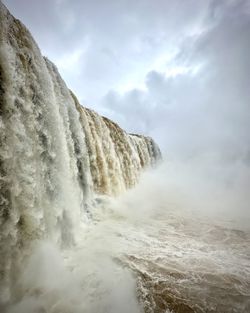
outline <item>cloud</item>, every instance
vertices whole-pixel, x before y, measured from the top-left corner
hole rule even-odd
[[[150,1],[140,0],[135,2],[126,0],[92,1],[78,1],[60,0],[54,1],[4,0],[11,12],[22,20],[31,31],[45,55],[54,61],[68,85],[76,94],[82,103],[115,120],[128,131],[148,134],[154,137],[164,151],[176,158],[188,158],[200,156],[215,155],[219,158],[233,160],[241,158],[245,160],[249,160],[249,98],[248,93],[250,65],[249,56],[250,9],[249,1],[240,0],[202,1],[193,0],[181,1]]]
[[[194,33],[199,27],[202,15],[205,14],[207,4],[196,0],[179,1],[165,1],[161,0],[153,1],[140,0],[135,2],[126,0],[118,1],[114,0],[104,1],[95,0],[91,1],[76,1],[62,0],[52,1],[46,0],[41,2],[37,1],[23,0],[21,4],[19,0],[3,0],[14,15],[21,19],[25,25],[29,28],[37,41],[43,53],[59,66],[59,69],[70,88],[82,99],[86,100],[90,106],[96,106],[101,97],[111,88],[124,89],[124,86],[139,85],[148,71],[155,70],[165,62],[176,49],[175,43],[187,33]],[[60,60],[80,50],[84,50],[82,57],[76,64],[71,65],[66,69],[60,65]],[[71,79],[78,70],[81,74],[76,81]],[[156,64],[158,60],[161,60],[160,64]]]
[[[160,144],[163,149],[175,157],[187,159],[191,157],[210,156],[222,160],[233,161],[240,159],[245,161],[249,159],[249,136],[250,102],[249,98],[250,70],[249,52],[250,46],[249,36],[250,28],[250,16],[248,1],[221,1],[220,3],[212,1],[199,34],[184,37],[180,44],[179,50],[168,63],[164,71],[149,71],[144,78],[144,90],[134,89],[121,94],[111,90],[103,100],[103,112],[115,119],[126,129],[133,132],[143,132],[153,136]],[[171,76],[171,71],[177,74]]]

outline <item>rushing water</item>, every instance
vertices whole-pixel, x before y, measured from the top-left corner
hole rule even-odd
[[[14,291],[12,301],[4,307],[7,313],[46,312],[60,313],[79,312],[125,312],[228,312],[250,312],[250,230],[234,222],[205,216],[196,211],[186,210],[167,196],[160,199],[153,198],[160,195],[154,186],[154,182],[150,181],[118,199],[112,199],[103,197],[96,200],[89,223],[83,227],[74,246],[70,248],[62,249],[47,241],[34,242],[21,266],[21,273],[13,287]],[[144,192],[146,187],[154,189],[148,197]]]
[[[129,255],[129,266],[138,273],[138,283],[141,300],[144,304],[145,312],[163,312],[167,309],[177,312],[248,312],[250,308],[250,271],[250,252],[249,248],[250,238],[250,233],[225,227],[213,225],[195,220],[177,220],[173,215],[168,221],[155,223],[154,227],[146,234],[143,242],[144,250],[134,255]]]
[[[22,267],[22,263],[36,240],[47,240],[61,248],[68,248],[77,243],[79,235],[86,226],[91,214],[90,209],[95,193],[112,195],[117,194],[137,184],[142,168],[152,166],[160,156],[159,148],[149,137],[128,134],[117,125],[109,120],[88,109],[81,107],[73,93],[69,90],[55,67],[48,59],[43,57],[37,45],[29,32],[21,22],[13,17],[0,0],[0,169],[0,301],[6,303],[15,296],[15,284]]]
[[[78,313],[197,312],[249,312],[250,240],[249,226],[246,211],[248,195],[247,183],[249,169],[239,171],[246,174],[247,180],[239,179],[233,190],[218,198],[218,190],[205,195],[201,191],[207,188],[196,189],[195,195],[191,191],[193,172],[185,178],[182,188],[173,191],[173,181],[169,183],[166,178],[171,176],[168,168],[161,167],[143,179],[136,188],[117,198],[107,197],[118,194],[137,184],[142,168],[153,166],[160,157],[160,151],[151,138],[128,134],[113,122],[88,109],[81,107],[76,98],[68,89],[54,65],[40,54],[39,49],[28,31],[21,22],[15,19],[0,2],[0,161],[0,311],[8,313]],[[240,222],[229,222],[227,214],[231,211],[242,217]],[[203,213],[211,210],[217,213],[208,217]],[[225,211],[222,219],[219,213],[221,206]],[[174,172],[173,177],[177,177],[179,172]],[[242,219],[248,227],[243,227]]]

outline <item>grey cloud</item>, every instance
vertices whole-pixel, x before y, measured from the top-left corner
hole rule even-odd
[[[22,21],[31,32],[37,42],[38,42],[39,46],[45,54],[52,53],[58,49],[65,47],[65,39],[70,45],[72,36],[70,36],[67,26],[68,16],[63,15],[62,5],[62,1],[54,1],[46,0],[42,1],[34,0],[36,1],[28,0],[17,1],[15,0],[6,0],[8,1],[3,1],[7,6],[11,13]]]
[[[26,24],[33,34],[44,54],[48,56],[53,62],[61,64],[60,60],[68,57],[76,51],[82,51],[81,57],[75,65],[66,70],[62,67],[58,67],[69,86],[76,92],[80,98],[84,99],[91,105],[96,106],[99,99],[112,87],[116,87],[130,80],[130,77],[135,75],[142,76],[149,70],[157,57],[165,53],[176,42],[188,32],[193,32],[197,28],[209,2],[207,1],[202,2],[197,0],[177,1],[169,1],[161,0],[153,1],[141,0],[137,1],[127,0],[118,1],[114,0],[105,1],[95,0],[91,1],[47,0],[42,1],[36,0],[4,0],[10,10]],[[77,78],[73,78],[75,70],[80,72]]]
[[[147,0],[72,1],[66,0],[45,1],[17,0],[4,0],[10,10],[26,24],[33,34],[43,52],[57,64],[69,87],[74,91],[84,104],[117,121],[127,130],[133,132],[146,133],[153,136],[168,153],[187,158],[191,156],[217,152],[232,158],[249,155],[249,128],[249,98],[248,93],[250,67],[248,54],[250,50],[249,42],[249,1],[239,0],[202,1],[194,0],[181,1]],[[166,76],[169,65],[191,67],[202,66],[196,74],[189,72],[170,77]],[[66,63],[76,51],[78,55],[75,61]],[[144,83],[144,90],[136,85]],[[120,90],[127,85],[126,92]]]
[[[164,73],[153,71],[149,72],[145,78],[146,90],[133,90],[110,100],[111,92],[103,101],[107,111],[113,118],[117,118],[124,127],[134,132],[142,130],[157,139],[163,149],[179,158],[187,158],[204,155],[212,155],[224,160],[230,161],[241,160],[245,162],[248,158],[250,149],[249,141],[250,101],[249,95],[250,75],[250,63],[249,59],[250,43],[249,39],[250,29],[250,18],[249,11],[245,9],[247,1],[241,1],[240,3],[232,2],[222,2],[220,6],[215,8],[215,4],[211,5],[212,13],[208,11],[205,28],[199,36],[189,37],[183,42],[181,53],[175,57],[177,65],[182,62],[186,65],[202,64],[201,70],[195,74],[187,73],[168,78]],[[121,116],[128,116],[127,121],[122,120]],[[215,13],[215,9],[221,11]]]

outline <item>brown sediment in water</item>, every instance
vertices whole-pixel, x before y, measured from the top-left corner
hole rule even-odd
[[[204,223],[204,232],[207,236],[198,238],[206,239],[201,253],[208,250],[202,257],[197,253],[197,259],[191,259],[193,250],[189,250],[189,264],[185,264],[184,257],[179,256],[175,260],[173,256],[161,258],[154,256],[153,248],[147,253],[142,251],[142,255],[130,255],[126,256],[125,261],[126,265],[134,272],[137,280],[137,290],[138,298],[146,313],[164,313],[168,312],[179,313],[188,313],[192,312],[199,313],[227,313],[250,312],[250,279],[248,276],[249,267],[246,262],[250,259],[247,247],[250,241],[250,233],[218,226],[209,226],[207,230]],[[237,259],[233,260],[228,257],[232,254],[232,250],[240,257],[242,264],[235,263]],[[212,255],[219,253],[228,259],[216,260]],[[159,241],[164,238],[158,238]],[[171,241],[170,235],[168,240]]]
[[[174,280],[178,280],[185,279],[185,275],[174,270],[168,272],[164,267],[158,266],[147,260],[139,259],[133,256],[129,256],[129,265],[132,268],[136,275],[137,279],[137,292],[139,301],[142,305],[145,313],[161,313],[170,311],[177,313],[190,313],[195,312],[200,313],[204,311],[198,307],[198,305],[193,305],[190,300],[184,298],[174,287]],[[134,264],[138,262],[139,264],[142,262],[148,266],[148,272],[138,270],[138,267],[133,267],[133,263]],[[148,273],[152,273],[158,270],[162,278],[158,280],[154,280],[150,274]],[[169,281],[172,280],[172,283]],[[164,281],[164,277],[166,278]]]

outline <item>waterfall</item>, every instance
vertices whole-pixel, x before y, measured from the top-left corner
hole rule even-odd
[[[153,166],[160,157],[160,150],[151,138],[137,135],[128,134],[112,121],[80,105],[73,93],[69,90],[55,67],[48,59],[43,57],[37,45],[24,25],[10,14],[4,5],[0,1],[0,167],[0,287],[1,301],[7,301],[10,297],[22,261],[25,257],[31,243],[42,238],[49,240],[61,248],[68,247],[75,244],[79,237],[80,229],[86,225],[92,200],[96,194],[117,195],[136,184],[143,168]]]
[[[127,133],[121,129],[118,125],[107,118],[101,116],[89,109],[80,106],[75,96],[72,94],[80,114],[80,121],[84,130],[89,159],[90,169],[95,192],[101,194],[115,195],[119,194],[125,190],[134,186],[138,181],[142,168],[150,166],[154,166],[160,157],[160,150],[151,138]]]
[[[155,170],[146,170],[154,167],[161,157],[160,149],[151,138],[141,135],[129,134],[112,121],[81,105],[74,94],[67,87],[54,64],[42,56],[40,50],[25,26],[11,15],[0,0],[0,313],[122,313],[250,312],[250,271],[249,258],[250,254],[249,207],[249,165],[233,163],[235,168],[222,179],[224,169],[210,165],[204,169],[204,163],[195,158],[186,164],[175,162],[163,162]]]

